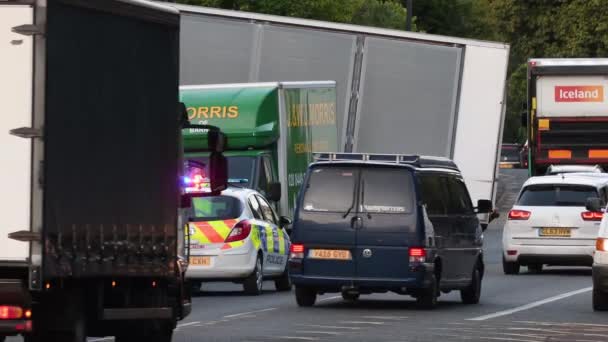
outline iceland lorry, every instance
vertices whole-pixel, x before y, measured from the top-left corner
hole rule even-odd
[[[509,49],[507,44],[377,28],[174,4],[181,12],[180,51],[180,85],[257,82],[288,80],[311,81],[321,79],[336,80],[336,124],[338,128],[338,150],[344,152],[414,154],[443,156],[455,161],[459,166],[474,202],[480,199],[495,199],[505,108],[505,86]],[[488,223],[488,215],[479,215],[484,223]]]
[[[190,124],[207,124],[217,126],[229,139],[224,153],[228,164],[228,181],[235,185],[257,190],[274,203],[281,215],[291,217],[297,197],[298,192],[308,165],[312,162],[312,151],[337,151],[336,103],[335,81],[311,81],[307,82],[272,82],[239,84],[193,85],[180,87],[180,101],[185,104]],[[205,164],[208,160],[209,154],[206,150],[205,130],[194,128],[186,128],[183,134],[185,156],[188,160]]]
[[[608,165],[608,84],[608,58],[573,58],[571,59],[530,59],[528,63],[527,110],[523,118],[523,125],[527,126],[527,134],[529,146],[528,159],[529,176],[543,175],[551,164],[602,165],[605,169]]]
[[[23,333],[27,341],[85,342],[87,336],[116,336],[116,341],[170,341],[176,322],[190,313],[189,288],[183,284],[187,255],[180,204],[181,130],[178,114],[179,38],[179,13],[173,8],[140,0],[120,0],[88,1],[61,0],[13,1],[0,1],[0,145],[2,149],[0,179],[2,213],[0,223],[0,338]]]

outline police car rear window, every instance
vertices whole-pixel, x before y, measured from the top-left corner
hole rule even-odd
[[[303,207],[304,211],[337,212],[346,212],[353,204],[353,197],[357,175],[357,170],[349,167],[317,167],[311,173],[305,192]]]
[[[222,220],[238,218],[241,214],[243,208],[239,199],[228,196],[216,196],[214,197],[209,197],[193,198],[193,204],[195,220],[199,221],[218,220]]]

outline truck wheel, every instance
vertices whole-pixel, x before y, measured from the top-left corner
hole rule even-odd
[[[431,283],[430,288],[422,289],[416,298],[417,300],[417,304],[419,308],[428,310],[433,309],[437,306],[439,291],[439,287],[437,279],[434,273],[431,277]]]
[[[608,293],[600,291],[599,289],[593,289],[593,298],[592,296],[593,307],[594,311],[608,311]]]
[[[481,279],[481,275],[480,271],[478,267],[476,267],[473,273],[471,284],[466,288],[460,291],[461,299],[464,304],[478,304],[480,299],[481,289],[482,284]]]
[[[519,273],[520,267],[519,263],[515,262],[509,262],[505,260],[504,255],[503,257],[502,263],[503,265],[503,270],[504,274],[509,275],[515,275]]]
[[[314,305],[316,301],[317,294],[316,290],[309,288],[296,286],[295,295],[298,306],[303,307],[310,307]]]
[[[262,293],[263,285],[263,273],[262,258],[258,255],[254,269],[250,276],[246,278],[244,284],[243,283],[245,293],[249,295],[259,295]]]
[[[527,266],[530,273],[538,274],[542,273],[543,265],[544,264],[531,264]]]
[[[276,290],[281,292],[285,291],[289,291],[292,289],[292,285],[290,280],[288,271],[287,266],[286,267],[283,273],[280,277],[280,278],[275,279],[275,286]]]

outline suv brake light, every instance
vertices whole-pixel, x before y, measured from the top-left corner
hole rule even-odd
[[[597,212],[585,211],[587,212],[582,212],[581,215],[582,219],[586,221],[601,221],[603,214],[602,212]]]
[[[304,258],[304,254],[305,248],[303,244],[291,244],[290,249],[290,259],[302,259]]]
[[[419,263],[424,263],[426,259],[426,251],[424,248],[418,247],[410,247],[409,250],[409,262],[412,263],[418,262]]]
[[[0,319],[5,320],[10,320],[21,319],[23,316],[23,311],[24,311],[21,307],[13,306],[0,306]]]
[[[232,229],[226,239],[225,242],[226,243],[244,240],[248,237],[251,231],[251,225],[247,220],[243,220],[243,221],[238,222]]]
[[[509,212],[508,217],[509,220],[527,220],[530,218],[531,214],[531,212],[523,210],[514,209]]]

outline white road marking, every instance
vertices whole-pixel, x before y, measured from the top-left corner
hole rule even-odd
[[[277,336],[276,339],[286,339],[299,340],[314,341],[318,341],[319,339],[320,338],[312,337],[308,337],[290,336]]]
[[[362,328],[358,327],[351,327],[337,326],[319,325],[313,325],[301,324],[297,324],[300,326],[304,326],[317,328],[326,329],[342,329],[355,330],[359,330]]]
[[[178,328],[194,325],[202,323],[199,321],[195,321],[197,322],[192,322],[180,324],[177,325],[177,329]]]
[[[233,318],[241,316],[250,315],[255,313],[259,313],[269,311],[275,310],[278,308],[266,308],[268,309],[264,309],[247,312],[240,313],[228,315],[222,316],[225,318]]]
[[[338,332],[320,331],[297,331],[296,329],[295,333],[310,334],[316,334],[333,335],[341,335],[342,333],[343,332]]]
[[[526,310],[566,298],[576,295],[591,291],[593,287],[589,287],[573,291],[572,291],[555,296],[541,300],[530,303],[522,306],[507,310],[501,311],[495,313],[477,317],[468,319],[466,320],[477,321],[481,321],[495,318],[512,314],[517,312]]]
[[[406,319],[409,317],[407,316],[363,316],[363,318],[376,319],[398,320]]]
[[[383,325],[386,323],[384,322],[379,322],[361,321],[341,321],[338,323],[349,324],[362,324],[379,325]]]
[[[324,298],[317,301],[318,302],[323,302],[336,299],[340,299],[343,297],[341,296],[331,296],[333,297]]]

